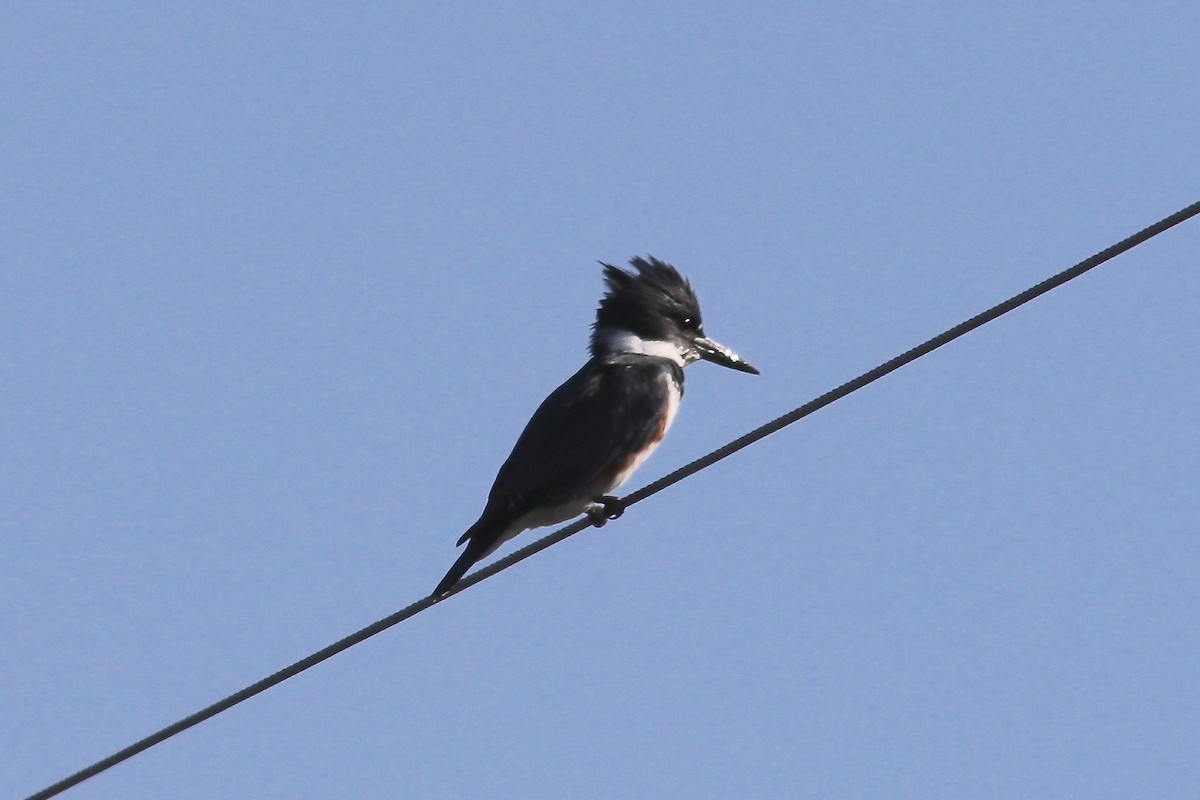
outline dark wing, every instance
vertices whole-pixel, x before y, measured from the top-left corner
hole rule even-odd
[[[667,403],[672,379],[682,380],[680,367],[666,360],[614,356],[594,359],[550,395],[535,412],[495,480],[483,517],[511,522],[533,508],[543,505],[571,501],[620,458],[643,448],[656,433]]]
[[[682,386],[682,369],[668,360],[614,356],[595,358],[549,396],[536,411],[499,472],[481,518],[464,533],[457,544],[469,543],[433,593],[440,597],[450,590],[479,559],[491,551],[510,524],[534,508],[575,500],[618,460],[642,449],[655,435],[662,435],[659,428],[673,380]]]

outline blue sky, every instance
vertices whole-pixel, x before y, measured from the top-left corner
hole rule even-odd
[[[627,488],[643,484],[1200,197],[1199,10],[1179,4],[677,4],[571,7],[564,4],[11,4],[0,10],[0,605],[0,796],[20,798],[428,593],[456,556],[455,539],[475,519],[496,470],[537,402],[581,364],[604,261],[651,253],[679,265],[699,291],[708,332],[763,369],[760,378],[697,364],[672,434]],[[1191,222],[629,511],[70,791],[77,798],[576,797],[1180,798],[1200,784],[1200,581],[1198,223]]]

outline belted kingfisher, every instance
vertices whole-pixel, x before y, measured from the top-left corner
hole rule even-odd
[[[443,596],[481,559],[524,530],[562,522],[585,512],[597,527],[621,514],[621,502],[608,494],[624,483],[660,443],[675,416],[684,388],[683,368],[699,358],[753,375],[760,372],[729,349],[704,336],[697,295],[674,266],[652,257],[631,259],[637,274],[601,262],[607,290],[597,310],[590,343],[591,358],[580,370],[546,398],[530,420],[498,474],[480,518],[457,541],[466,548],[434,591],[434,596]]]

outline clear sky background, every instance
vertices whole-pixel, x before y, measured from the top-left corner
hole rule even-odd
[[[798,3],[636,5],[4,3],[0,27],[0,797],[22,797],[428,593],[456,556],[455,540],[476,517],[496,470],[537,403],[581,364],[605,262],[649,252],[679,265],[700,293],[708,332],[763,369],[761,378],[697,364],[671,436],[626,489],[660,475],[1200,198],[1200,7],[1181,3],[802,4]],[[588,797],[1183,798],[1200,786],[1200,434],[1199,222],[1192,222],[638,506],[604,530],[590,530],[71,791],[77,798]]]

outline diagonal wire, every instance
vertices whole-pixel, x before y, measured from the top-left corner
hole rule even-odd
[[[646,499],[746,447],[819,410],[898,369],[1100,265],[1200,213],[1199,201],[1151,225],[1116,244],[965,321],[863,374],[631,493],[621,500],[626,507]],[[146,737],[30,796],[26,800],[46,800],[284,681],[482,581],[590,526],[588,519],[580,519],[467,576],[440,598],[428,596],[260,680],[229,696]]]

